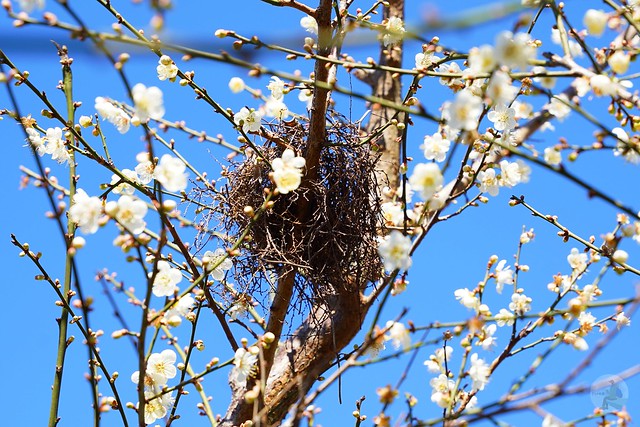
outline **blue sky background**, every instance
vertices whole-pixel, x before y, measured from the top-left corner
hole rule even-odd
[[[5,153],[0,158],[4,205],[0,223],[0,247],[6,263],[3,285],[7,314],[0,330],[4,338],[0,395],[6,425],[45,425],[48,415],[57,336],[55,295],[46,283],[34,281],[35,267],[20,257],[9,241],[10,232],[44,254],[42,261],[53,276],[63,277],[64,246],[53,222],[43,215],[50,209],[42,191],[31,186],[21,190],[19,165],[36,168],[19,126],[6,118],[0,124]],[[555,296],[545,289],[554,274],[570,272],[565,258],[573,246],[582,249],[576,242],[563,243],[552,227],[530,216],[525,209],[508,207],[509,190],[505,189],[489,203],[434,228],[416,254],[407,292],[391,300],[383,312],[382,323],[395,318],[404,307],[410,309],[404,319],[419,325],[465,319],[472,315],[454,300],[453,290],[464,287],[473,288],[483,277],[488,256],[495,254],[512,264],[522,226],[535,228],[537,238],[524,248],[521,263],[530,265],[531,271],[520,276],[520,286],[534,299],[533,312],[545,309]],[[8,17],[0,20],[0,46],[21,69],[31,71],[31,80],[62,109],[64,96],[54,88],[61,77],[56,51],[50,40],[69,45],[73,63],[75,99],[84,102],[77,114],[93,114],[94,97],[105,96],[125,100],[125,92],[110,64],[87,43],[69,42],[67,33],[37,26],[14,30]],[[161,39],[178,43],[197,42],[200,49],[215,51],[225,44],[212,36],[217,28],[232,29],[246,36],[257,35],[269,42],[302,41],[306,33],[297,25],[302,13],[285,8],[275,8],[254,0],[237,0],[233,2],[190,2],[177,0]],[[126,340],[112,341],[110,332],[119,329],[94,274],[104,268],[117,271],[126,284],[141,289],[143,282],[137,267],[126,263],[120,250],[112,246],[115,228],[108,226],[87,239],[88,243],[78,256],[83,289],[96,300],[90,323],[106,332],[100,341],[101,353],[110,371],[120,372],[119,387],[125,401],[136,401],[135,387],[128,378],[135,369],[133,348]],[[532,182],[515,188],[512,193],[522,194],[541,212],[557,215],[562,223],[581,236],[600,236],[614,228],[616,210],[598,200],[590,200],[584,190],[533,165]],[[202,102],[195,101],[191,89],[156,80],[156,56],[113,44],[114,53],[131,52],[131,59],[125,68],[132,82],[158,86],[164,91],[167,120],[187,120],[187,125],[235,141],[235,131]],[[362,413],[369,415],[368,426],[379,410],[375,388],[396,382],[410,359],[406,357],[347,373],[342,380],[342,405],[338,405],[338,390],[333,386],[318,403],[323,409],[316,421],[325,426],[351,425],[355,400],[366,394]],[[638,169],[607,152],[584,154],[568,169],[638,210]],[[72,326],[69,333],[77,336],[68,353],[60,412],[62,426],[82,426],[91,423],[90,392],[85,378],[87,356],[79,331]],[[232,95],[226,85],[232,76],[242,76],[250,86],[266,90],[268,75],[259,80],[246,78],[246,71],[221,64],[195,60],[187,64],[172,54],[181,70],[196,70],[196,80],[225,107],[259,106],[249,95]],[[603,374],[614,374],[638,363],[638,322],[632,320],[632,328],[623,331],[574,384],[588,385]],[[436,348],[421,348],[400,391],[413,393],[419,401],[415,414],[423,418],[436,418],[441,412],[430,400],[429,374],[422,363]],[[444,45],[460,49],[491,42],[498,31],[512,28],[517,15],[478,28],[423,34],[428,38],[438,33]],[[504,393],[542,349],[537,347],[503,364],[479,398],[481,403],[491,402]],[[203,144],[173,132],[177,148],[199,168],[214,178],[227,152],[210,144]],[[451,18],[472,4],[482,6],[489,1],[407,1],[407,24],[419,26],[434,12]],[[104,121],[111,154],[119,168],[135,167],[135,154],[144,149],[141,130],[134,128],[122,137]],[[199,327],[198,338],[205,340],[206,351],[193,355],[196,371],[214,355],[226,361],[233,353],[221,335],[214,318],[208,314]],[[594,128],[574,114],[553,132],[538,133],[533,141],[542,148],[555,143],[563,135],[573,144],[589,144]],[[563,348],[545,362],[527,388],[544,385],[563,377],[585,354]],[[588,394],[560,399],[543,407],[567,421],[582,417],[595,409]],[[227,371],[211,375],[204,384],[215,413],[224,413],[228,399]],[[70,2],[92,28],[108,30],[114,19],[100,6],[92,1]],[[603,283],[604,299],[633,295],[638,279],[630,274],[616,276],[609,271]],[[80,186],[90,194],[99,194],[98,184],[110,181],[110,174],[79,159]],[[137,27],[146,29],[151,15],[146,5],[133,5],[128,1],[114,1],[114,5]],[[306,75],[312,62],[284,62],[280,56],[261,51],[253,60],[290,73],[299,68]],[[31,113],[44,128],[55,125],[38,115],[42,107],[25,87],[15,88],[23,114]],[[418,94],[432,113],[450,96],[434,79]],[[197,419],[195,391],[181,403],[182,418],[173,425],[206,425],[206,419]],[[409,136],[409,148],[417,160],[423,136],[436,130],[435,125],[418,119]],[[546,12],[532,35],[546,42],[540,51],[560,51],[548,41],[552,15]],[[541,418],[529,411],[499,418],[514,425],[539,425]],[[576,6],[569,2],[569,18],[579,27],[584,9],[603,6],[599,1],[585,1]],[[344,48],[355,58],[377,57],[375,42]],[[640,379],[627,379],[630,396],[629,412],[637,417],[640,413],[634,405],[640,395]],[[508,291],[501,296],[489,291],[487,302],[495,314],[509,303]],[[413,42],[406,45],[405,66],[410,68],[421,44]],[[66,183],[68,169],[45,159],[53,174]],[[132,325],[138,324],[137,311],[128,308],[125,297],[117,296]],[[622,247],[629,252],[632,266],[640,253],[634,241],[624,241]],[[479,352],[491,361],[509,338],[502,330],[494,353]],[[366,93],[364,86],[342,74],[338,83]],[[104,414],[103,426],[121,425],[117,413]],[[339,112],[349,113],[349,98],[336,95]],[[351,114],[357,119],[365,111],[361,101],[354,100]],[[396,416],[405,410],[401,398],[387,412]],[[5,88],[0,89],[0,108],[10,108]],[[63,20],[70,20],[51,0],[47,6]],[[292,94],[287,105],[301,113],[303,107]],[[587,104],[605,112],[602,100],[592,100]],[[612,308],[593,312],[598,318],[614,313]],[[182,345],[187,345],[187,329],[178,330]],[[547,335],[564,325],[560,322],[544,330]],[[591,347],[596,346],[597,332],[587,338]],[[135,424],[134,412],[128,409],[130,423]],[[628,74],[640,71],[633,62]],[[456,341],[454,357],[462,352]],[[543,99],[530,102],[541,106]],[[426,339],[436,338],[435,330]]]

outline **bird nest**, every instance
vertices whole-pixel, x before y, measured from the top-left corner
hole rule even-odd
[[[234,259],[234,275],[239,290],[246,293],[267,295],[269,291],[263,284],[276,285],[273,279],[294,271],[298,301],[318,298],[346,291],[361,292],[367,285],[380,277],[382,266],[377,251],[377,234],[383,223],[374,172],[376,157],[372,156],[369,146],[360,142],[358,126],[341,119],[328,127],[317,170],[319,175],[314,181],[303,180],[303,185],[295,191],[274,196],[272,207],[256,215],[250,215],[263,205],[268,195],[275,187],[269,176],[270,167],[262,158],[270,161],[281,156],[286,147],[271,141],[284,141],[300,155],[304,155],[307,147],[308,124],[295,121],[272,126],[269,130],[277,138],[271,138],[259,149],[260,155],[253,153],[240,162],[233,162],[226,172],[227,184],[216,193],[216,205],[224,232],[234,240],[248,230],[239,254]]]

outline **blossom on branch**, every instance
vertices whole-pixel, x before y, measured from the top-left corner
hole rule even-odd
[[[273,180],[275,183],[279,192],[285,194],[294,191],[300,186],[302,178],[302,170],[306,163],[304,158],[295,155],[294,151],[290,149],[286,149],[280,158],[277,158],[272,161],[273,175]]]
[[[164,116],[165,112],[163,101],[163,95],[161,90],[157,87],[153,86],[148,88],[143,84],[139,83],[132,87],[132,95],[135,106],[135,117],[140,120],[140,122],[145,123],[150,119],[159,120]]]
[[[412,245],[411,240],[408,236],[404,236],[399,230],[393,230],[389,235],[385,236],[379,244],[378,251],[384,263],[385,270],[390,271],[398,270],[405,271],[409,269],[412,263],[409,253]]]
[[[166,190],[176,192],[184,191],[187,186],[186,164],[180,159],[165,153],[162,157],[154,169],[153,176]]]
[[[89,197],[85,191],[79,188],[76,192],[72,200],[72,204],[69,210],[69,216],[70,220],[78,225],[83,233],[88,234],[93,234],[99,229],[99,220],[102,213],[102,201],[97,197]]]

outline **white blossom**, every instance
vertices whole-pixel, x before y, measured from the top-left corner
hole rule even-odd
[[[159,353],[154,353],[149,356],[146,372],[156,381],[163,384],[166,383],[167,379],[171,379],[175,377],[177,373],[175,365],[176,359],[176,354],[172,349],[167,349]]]
[[[553,166],[557,166],[561,164],[562,160],[561,152],[555,148],[553,147],[546,147],[544,150],[544,161],[548,164]]]
[[[616,322],[616,326],[619,331],[622,327],[629,326],[630,326],[631,320],[626,316],[625,316],[624,312],[621,312],[616,315],[614,319]]]
[[[187,186],[187,176],[185,163],[180,159],[172,156],[168,154],[164,154],[154,169],[153,176],[166,190],[175,192],[184,191]]]
[[[280,158],[277,158],[272,161],[273,175],[273,179],[280,193],[285,194],[296,190],[301,183],[302,177],[302,170],[304,167],[306,162],[304,158],[295,155],[294,151],[290,149],[286,149]]]
[[[477,127],[479,118],[483,108],[482,100],[466,89],[458,92],[453,102],[446,104],[443,110],[443,117],[447,122],[447,124],[453,128],[461,130],[472,130]]]
[[[143,219],[148,210],[147,205],[142,201],[127,195],[122,195],[117,202],[113,201],[107,203],[105,210],[108,215],[115,219],[128,231],[133,234],[139,234],[145,230],[146,223]]]
[[[515,317],[513,313],[512,313],[506,309],[502,308],[503,309],[500,309],[499,313],[494,316],[494,318],[498,327],[509,326],[513,325],[515,321]]]
[[[445,369],[445,364],[451,360],[451,356],[453,352],[453,348],[450,346],[446,346],[443,348],[441,347],[437,349],[434,354],[430,356],[429,360],[425,361],[424,364],[430,372],[434,373],[439,372],[444,373]]]
[[[424,137],[423,144],[419,147],[423,150],[425,158],[428,160],[434,160],[438,162],[444,161],[449,150],[451,143],[450,141],[442,137],[442,133],[437,132],[430,136],[428,135]]]
[[[391,321],[386,322],[386,327],[388,330],[388,335],[385,336],[385,340],[389,340],[392,341],[393,347],[396,349],[407,349],[411,344],[411,339],[408,331],[402,323]]]
[[[606,28],[607,23],[608,19],[608,14],[602,10],[590,9],[586,11],[586,12],[583,18],[583,22],[589,34],[597,37],[601,36]]]
[[[492,105],[503,104],[509,105],[514,99],[518,92],[518,88],[512,85],[512,80],[508,73],[501,70],[496,70],[492,75],[487,86],[485,95]]]
[[[464,306],[471,309],[476,309],[480,304],[480,302],[473,291],[471,291],[467,288],[462,288],[454,291],[454,294],[457,300]]]
[[[499,193],[499,185],[498,178],[494,169],[489,168],[478,173],[477,178],[479,186],[479,191],[484,193],[488,193],[492,196],[496,197]]]
[[[488,382],[491,371],[490,365],[488,365],[482,358],[481,360],[476,352],[471,355],[470,361],[471,365],[468,372],[470,377],[473,382],[472,386],[473,390],[483,390]]]
[[[256,354],[252,351],[253,349],[257,350],[257,348],[253,347],[248,350],[241,347],[236,350],[233,363],[235,366],[234,377],[233,377],[236,383],[241,386],[246,384],[247,377],[251,375],[258,358]]]
[[[223,248],[218,248],[214,251],[206,251],[202,258],[202,262],[207,273],[211,274],[214,279],[218,281],[222,280],[224,277],[224,272],[231,269],[233,267],[233,263],[231,259]]]
[[[549,103],[544,106],[550,114],[554,115],[559,121],[563,121],[567,117],[571,111],[568,98],[565,94],[560,94],[555,96],[551,99]]]
[[[453,400],[454,394],[455,382],[447,377],[448,376],[444,374],[440,374],[439,376],[430,380],[430,385],[432,389],[431,401],[437,404],[440,408],[445,408],[449,407]]]
[[[499,131],[508,131],[514,129],[516,125],[515,116],[515,110],[501,103],[494,106],[488,113],[487,118],[494,124],[494,128]]]
[[[469,67],[475,74],[488,73],[494,70],[497,64],[494,48],[489,45],[483,45],[479,47],[474,47],[470,49],[468,59]]]
[[[239,77],[232,77],[229,81],[228,86],[231,92],[235,94],[242,92],[245,88],[245,82]]]
[[[318,32],[318,28],[317,21],[313,17],[306,15],[304,17],[300,19],[300,24],[303,29],[312,34],[317,34]]]
[[[73,198],[71,206],[69,209],[69,216],[70,220],[77,224],[82,232],[86,234],[93,234],[99,229],[99,220],[102,213],[102,201],[97,197],[89,197],[83,189],[78,188]]]
[[[523,294],[513,293],[511,298],[511,302],[509,305],[509,309],[517,315],[523,315],[532,309],[530,305],[532,299]]]
[[[528,33],[520,33],[514,34],[508,31],[503,31],[496,36],[495,45],[495,53],[497,62],[510,68],[517,68],[524,70],[527,68],[529,61],[535,59],[536,51],[532,45],[530,37]]]
[[[174,81],[176,77],[178,72],[178,68],[171,58],[166,55],[162,55],[157,63],[159,64],[156,68],[159,80],[163,81],[168,79]]]
[[[119,133],[124,134],[130,129],[131,118],[122,109],[116,106],[108,100],[102,97],[96,97],[94,107],[100,116],[115,126]]]
[[[617,49],[607,60],[607,61],[612,70],[617,74],[624,74],[628,69],[630,62],[630,55],[623,51]]]
[[[135,108],[135,116],[142,122],[146,122],[150,119],[159,120],[164,116],[165,112],[163,101],[163,95],[161,90],[157,87],[153,86],[147,88],[143,83],[137,83],[131,90]]]
[[[443,176],[437,164],[433,163],[420,163],[415,166],[412,174],[409,179],[409,182],[413,190],[417,191],[425,202],[428,200],[442,187],[443,181]]]
[[[415,55],[415,68],[420,70],[421,69],[426,69],[441,59],[436,56],[432,52],[426,51],[428,52],[422,52]]]
[[[182,275],[178,269],[172,267],[167,261],[162,260],[157,262],[157,270],[152,287],[153,294],[158,297],[166,297],[173,296],[177,289],[177,285],[182,279]],[[149,277],[152,277],[153,272],[149,272]]]
[[[135,188],[130,184],[122,179],[117,174],[113,174],[111,180],[110,185],[113,186],[112,193],[117,194],[124,194],[131,195],[135,192]],[[132,183],[139,183],[138,176],[136,172],[129,169],[122,169],[121,173]]]
[[[504,187],[508,187],[510,188],[515,186],[521,182],[521,170],[519,164],[516,162],[510,162],[507,160],[503,160],[499,162],[500,168],[500,173],[499,184]]]
[[[514,282],[514,272],[509,265],[505,267],[506,260],[501,260],[497,265],[495,269],[496,290],[500,295],[505,285],[512,285]]]
[[[270,82],[266,88],[271,91],[271,97],[276,100],[280,100],[283,98],[285,89],[285,83],[279,78],[275,76],[272,76]]]
[[[396,16],[392,16],[388,18],[388,19],[384,27],[382,40],[385,47],[387,47],[399,43],[403,39],[405,31],[404,24],[401,18]]]
[[[247,107],[243,107],[239,112],[234,115],[234,123],[239,126],[242,126],[243,133],[255,132],[259,132],[261,125],[262,113],[253,109],[249,110]]]
[[[399,230],[393,230],[389,235],[385,236],[379,244],[378,251],[384,263],[385,270],[390,271],[398,270],[405,271],[410,268],[412,261],[409,254],[412,245],[411,240],[408,236],[404,236]]]

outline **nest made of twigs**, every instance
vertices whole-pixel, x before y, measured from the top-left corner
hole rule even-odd
[[[300,295],[313,298],[346,290],[360,293],[370,282],[378,279],[382,269],[377,250],[377,233],[382,223],[374,173],[375,157],[371,155],[369,146],[360,143],[358,126],[339,120],[328,128],[318,167],[318,178],[312,182],[307,182],[294,192],[277,195],[271,208],[254,218],[249,231],[250,237],[242,247],[241,254],[234,258],[235,278],[239,290],[252,293],[269,291],[260,284],[273,283],[273,278],[291,271],[296,272],[296,286]],[[262,205],[266,197],[265,189],[276,188],[269,177],[269,165],[254,153],[240,162],[234,162],[226,171],[227,185],[217,193],[216,201],[224,232],[233,239],[238,237],[252,221],[247,214],[247,206],[256,209]],[[305,155],[308,125],[297,121],[270,127],[270,131],[281,141],[287,141],[298,155]],[[259,150],[261,155],[270,162],[281,155],[286,148],[268,140]],[[303,202],[308,206],[307,215],[301,219],[300,208]]]

